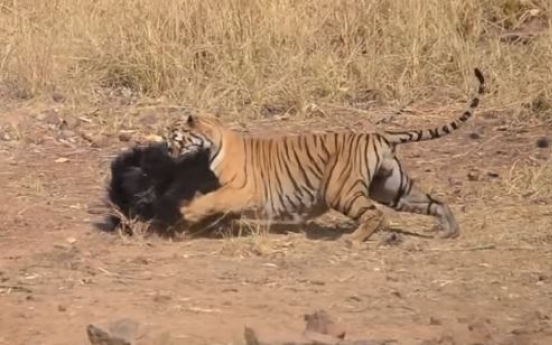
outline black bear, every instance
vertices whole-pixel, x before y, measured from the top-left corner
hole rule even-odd
[[[192,199],[198,193],[205,194],[220,187],[218,180],[209,167],[209,152],[199,152],[192,156],[175,159],[169,155],[166,143],[156,143],[141,147],[134,147],[129,150],[118,155],[111,163],[111,178],[108,188],[108,199],[127,218],[135,218],[143,222],[151,222],[157,227],[167,228],[174,224],[182,218],[179,208],[181,202]],[[96,224],[104,230],[112,231],[121,225],[122,220],[117,215],[108,215],[103,224]]]

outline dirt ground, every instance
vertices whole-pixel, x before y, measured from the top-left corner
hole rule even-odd
[[[104,196],[110,161],[122,147],[133,145],[116,134],[123,128],[147,129],[172,111],[123,105],[75,114],[70,106],[48,105],[3,106],[0,126],[0,216],[0,344],[87,344],[85,328],[90,323],[101,325],[122,318],[131,318],[160,334],[158,344],[241,344],[244,325],[269,329],[302,331],[303,315],[322,307],[347,327],[347,338],[396,339],[398,344],[523,344],[552,344],[552,169],[549,148],[537,146],[537,139],[551,133],[552,124],[517,121],[511,112],[483,110],[465,127],[442,140],[401,146],[400,156],[419,185],[450,204],[463,232],[457,240],[437,240],[429,230],[435,222],[428,217],[388,212],[393,227],[404,231],[401,244],[380,246],[378,235],[361,248],[350,249],[338,241],[340,218],[329,215],[324,222],[334,221],[335,229],[323,232],[299,232],[170,241],[152,237],[129,238],[100,232],[90,224],[99,216],[91,214],[88,209]],[[387,118],[380,128],[426,127],[453,118],[462,107],[461,103],[448,108],[428,106]],[[368,124],[370,117],[332,115],[331,108],[326,115],[299,121],[277,119],[246,123],[247,129],[279,126],[296,130],[308,128]],[[115,125],[101,122],[102,114],[120,120]],[[102,138],[89,134],[103,132]]]

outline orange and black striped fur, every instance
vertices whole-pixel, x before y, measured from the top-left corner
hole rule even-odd
[[[455,121],[433,129],[404,131],[387,131],[367,133],[357,133],[349,131],[256,137],[227,129],[215,118],[190,116],[171,125],[165,137],[172,155],[181,156],[204,150],[211,150],[210,167],[220,181],[221,188],[192,200],[189,204],[180,208],[187,224],[194,224],[213,214],[237,214],[253,210],[262,214],[265,219],[294,219],[300,221],[320,215],[331,208],[357,221],[359,227],[350,236],[351,241],[364,241],[376,230],[371,224],[375,208],[371,200],[401,211],[435,216],[440,220],[443,238],[459,236],[459,227],[448,206],[415,187],[395,154],[397,144],[435,139],[453,132],[471,117],[485,89],[484,78],[479,70],[475,69],[475,75],[479,83],[478,91],[465,111]],[[382,217],[380,210],[376,213]]]

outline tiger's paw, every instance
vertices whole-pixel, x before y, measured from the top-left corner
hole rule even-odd
[[[438,233],[437,237],[441,239],[455,239],[459,237],[460,233],[459,229],[454,229],[452,230],[442,230]]]
[[[346,248],[353,250],[357,250],[363,247],[364,241],[363,239],[356,238],[353,234],[349,234],[347,235],[343,235],[340,239],[339,241],[344,244]]]

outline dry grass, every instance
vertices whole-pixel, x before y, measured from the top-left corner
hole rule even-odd
[[[164,95],[203,110],[233,112],[249,109],[249,113],[300,112],[309,103],[346,101],[354,103],[397,100],[402,105],[418,98],[463,99],[473,86],[472,67],[479,66],[485,71],[492,88],[487,105],[502,107],[518,106],[526,102],[535,113],[549,113],[552,102],[552,7],[548,0],[450,0],[380,0],[376,1],[328,0],[304,2],[289,0],[222,1],[201,0],[57,0],[51,1],[1,0],[0,8],[0,93],[21,98],[32,98],[60,92],[69,97],[98,97],[113,89],[132,91],[154,97]],[[526,44],[504,42],[505,34],[520,31],[524,37],[534,33],[538,34]]]

